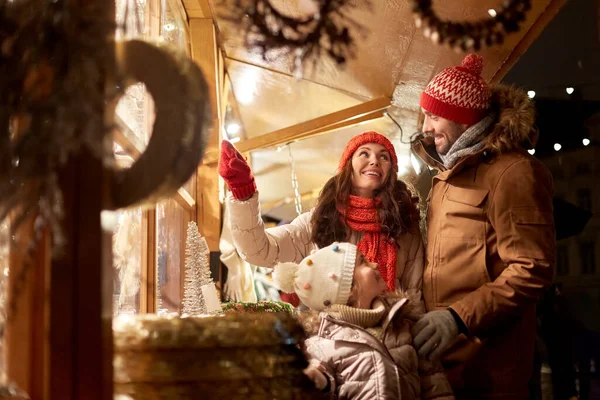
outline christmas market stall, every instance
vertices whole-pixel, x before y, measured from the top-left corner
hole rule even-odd
[[[486,59],[483,77],[498,83],[559,10],[565,0],[508,1],[500,8],[495,0],[452,2],[407,0],[117,0],[113,3],[99,0],[0,0],[0,307],[0,399],[62,400],[157,399],[301,399],[321,396],[303,372],[308,364],[303,352],[306,335],[298,311],[280,300],[267,269],[250,265],[236,251],[222,215],[227,188],[217,171],[220,141],[229,139],[250,162],[261,194],[261,208],[267,224],[288,221],[313,206],[324,183],[335,173],[339,157],[350,137],[372,129],[388,137],[397,149],[400,175],[418,180],[426,171],[409,152],[409,143],[420,122],[419,96],[429,79],[442,68],[459,63],[465,52],[480,52]]]

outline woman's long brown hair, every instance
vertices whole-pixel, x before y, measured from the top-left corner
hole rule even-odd
[[[336,241],[347,241],[350,233],[349,229],[344,222],[343,217],[337,209],[347,209],[352,187],[352,163],[350,158],[341,172],[327,181],[320,193],[311,221],[312,230],[311,235],[311,241],[321,248],[329,245]],[[382,226],[382,233],[387,234],[395,240],[401,233],[418,229],[420,216],[418,207],[419,199],[411,192],[406,183],[399,179],[395,170],[391,169],[388,177],[380,189],[373,192],[373,197],[378,197],[382,203],[379,212],[379,221]]]

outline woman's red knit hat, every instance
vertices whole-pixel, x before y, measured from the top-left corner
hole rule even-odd
[[[436,75],[427,86],[420,99],[420,104],[422,108],[438,116],[460,124],[472,125],[478,122],[486,115],[490,105],[490,90],[487,83],[481,76],[483,68],[483,60],[481,56],[474,54],[469,54],[463,60],[461,66],[448,67]]]
[[[398,159],[393,144],[385,136],[373,131],[368,131],[353,137],[348,143],[343,153],[339,162],[338,171],[341,171],[357,149],[361,146],[370,143],[380,144],[386,148],[390,154],[392,163],[392,167],[396,170],[398,169]]]

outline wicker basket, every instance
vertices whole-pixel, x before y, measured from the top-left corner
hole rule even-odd
[[[295,399],[319,398],[311,383],[302,372],[307,364],[301,350],[305,333],[295,319],[289,313],[234,313],[219,316],[201,317],[170,317],[147,315],[114,320],[114,341],[115,345],[114,366],[115,394],[141,400],[176,399]]]

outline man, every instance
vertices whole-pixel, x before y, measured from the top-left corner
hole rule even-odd
[[[464,59],[461,66],[447,68],[434,77],[423,93],[420,102],[425,117],[423,127],[424,137],[412,147],[425,163],[440,172],[434,177],[428,201],[427,261],[423,284],[424,299],[428,313],[414,326],[415,344],[421,356],[432,358],[440,356],[458,398],[528,399],[528,380],[532,377],[536,330],[536,302],[552,279],[555,248],[555,235],[552,208],[553,185],[551,175],[544,166],[526,152],[537,143],[534,106],[522,91],[501,85],[490,88],[480,75],[484,64],[480,56],[471,54]]]

